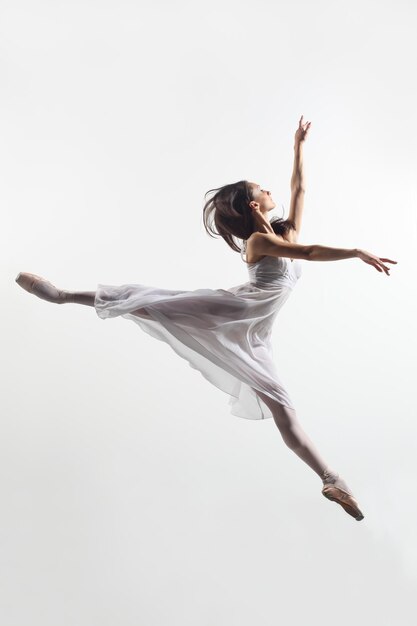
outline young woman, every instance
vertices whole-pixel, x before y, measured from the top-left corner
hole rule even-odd
[[[273,321],[290,294],[301,274],[300,260],[331,261],[356,257],[388,275],[390,270],[384,263],[397,263],[359,249],[344,249],[296,243],[301,230],[305,188],[303,172],[302,148],[311,123],[303,123],[302,115],[295,136],[295,155],[291,186],[292,191],[289,217],[285,220],[276,218],[270,221],[266,214],[276,206],[269,191],[260,188],[258,184],[244,180],[209,191],[216,193],[203,206],[203,222],[209,236],[221,236],[232,249],[246,255],[249,282],[226,289],[169,290],[144,284],[126,284],[118,286],[98,284],[96,292],[73,292],[59,289],[42,277],[28,273],[19,273],[15,281],[24,289],[42,299],[59,304],[74,303],[92,306],[101,319],[121,316],[134,322],[150,335],[165,342],[210,382],[228,394],[231,414],[248,419],[273,418],[286,445],[317,473],[323,484],[322,492],[325,497],[340,504],[346,512],[359,521],[364,517],[348,485],[324,460],[300,425],[291,398],[279,378],[274,364],[271,337]],[[243,249],[238,246],[235,239],[243,240]]]

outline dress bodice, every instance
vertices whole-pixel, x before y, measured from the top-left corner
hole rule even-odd
[[[286,286],[293,288],[301,274],[301,262],[297,259],[291,260],[286,257],[276,257],[266,256],[256,263],[247,264],[250,282],[259,287],[264,288],[268,288]]]
[[[301,262],[297,259],[292,260],[286,257],[279,257],[265,256],[256,263],[249,263],[245,262],[247,266],[249,275],[250,283],[261,288],[271,288],[283,286],[288,286],[292,289],[301,275]],[[244,247],[241,254],[243,261],[243,252],[247,249]]]

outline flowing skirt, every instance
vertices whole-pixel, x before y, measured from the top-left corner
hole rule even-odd
[[[172,290],[143,284],[126,284],[117,286],[98,284],[94,304],[97,315],[103,319],[121,316],[132,321],[151,336],[166,343],[206,379],[229,396],[230,414],[253,420],[271,418],[272,414],[269,408],[255,392],[260,391],[286,407],[294,408],[289,395],[278,376],[273,359],[271,338],[272,324],[279,310],[292,290],[288,287],[262,289],[249,282],[229,289]]]

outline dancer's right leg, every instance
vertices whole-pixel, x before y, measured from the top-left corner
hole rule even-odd
[[[96,292],[94,291],[85,291],[79,292],[67,291],[63,291],[66,303],[75,303],[94,307],[94,303]]]
[[[96,292],[92,291],[84,291],[80,292],[63,290],[56,287],[46,279],[37,275],[25,272],[20,272],[15,280],[21,287],[30,293],[44,300],[58,304],[69,303],[74,303],[86,305],[94,307],[94,304]]]

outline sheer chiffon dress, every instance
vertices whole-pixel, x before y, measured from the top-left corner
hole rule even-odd
[[[225,289],[171,290],[139,283],[118,285],[97,284],[94,306],[97,314],[102,319],[120,316],[133,322],[151,336],[166,343],[206,379],[229,396],[230,414],[240,417],[255,420],[271,418],[273,414],[256,392],[262,392],[280,404],[293,409],[292,401],[276,370],[271,339],[273,322],[301,275],[301,264],[298,259],[266,256],[256,263],[247,263],[249,282]],[[242,259],[246,249],[244,245],[241,255]]]

